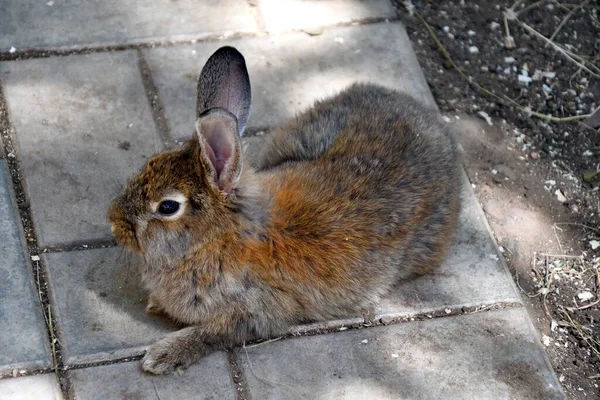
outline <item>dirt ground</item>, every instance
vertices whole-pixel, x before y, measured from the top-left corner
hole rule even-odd
[[[574,399],[600,398],[600,241],[600,173],[600,110],[594,114],[600,103],[600,1],[561,0],[481,1],[397,1],[398,15],[406,26],[431,89],[443,115],[460,136],[465,150],[465,165],[476,194],[485,211],[495,236],[521,289],[551,362],[569,398]],[[507,14],[508,36],[504,21]]]

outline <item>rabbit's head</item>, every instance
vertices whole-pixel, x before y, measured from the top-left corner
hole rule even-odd
[[[250,112],[251,93],[249,79],[243,56],[233,47],[222,47],[210,57],[199,76],[195,132],[191,140],[180,147],[157,155],[151,158],[137,175],[131,178],[125,189],[112,202],[109,208],[108,217],[113,233],[119,244],[136,253],[168,252],[181,253],[190,247],[193,239],[198,236],[210,237],[210,232],[225,223],[223,216],[233,205],[232,198],[242,170],[242,150],[240,137],[246,125]]]

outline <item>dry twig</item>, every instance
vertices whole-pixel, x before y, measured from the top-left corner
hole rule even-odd
[[[584,1],[570,11],[561,22],[559,25],[553,33],[548,40],[552,42],[556,36],[573,14],[583,7],[588,4],[590,0],[584,0]],[[545,46],[546,47],[548,46],[548,42]]]
[[[586,119],[593,115],[595,112],[600,110],[600,106],[599,106],[589,114],[564,117],[560,117],[539,113],[522,106],[514,100],[507,96],[501,96],[487,89],[465,74],[456,64],[446,49],[441,42],[431,26],[429,24],[419,13],[415,11],[415,15],[420,22],[424,25],[432,39],[434,40],[439,51],[450,64],[454,70],[458,72],[461,77],[466,80],[469,85],[487,95],[496,99],[502,103],[511,105],[515,107],[519,110],[539,119],[552,122],[568,122],[582,120]]]

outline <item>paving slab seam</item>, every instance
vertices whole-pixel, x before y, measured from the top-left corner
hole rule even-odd
[[[179,38],[175,38],[160,40],[150,40],[124,44],[120,43],[97,45],[90,45],[88,46],[46,49],[40,48],[31,48],[17,49],[12,53],[5,51],[0,53],[0,61],[13,61],[18,60],[68,56],[73,55],[95,53],[112,52],[141,49],[159,47],[166,47],[189,44],[244,38],[249,38],[266,35],[266,32],[255,31],[257,32],[237,32],[213,34],[191,35],[186,35]]]
[[[117,242],[113,239],[99,239],[97,240],[90,240],[78,242],[66,243],[51,244],[41,248],[40,251],[42,253],[55,253],[75,251],[79,251],[108,248],[118,247]]]
[[[236,400],[248,400],[251,398],[249,388],[247,384],[247,379],[245,378],[241,362],[238,358],[238,355],[231,349],[227,350],[228,370],[236,392]]]
[[[33,274],[39,301],[45,321],[48,338],[52,348],[52,368],[56,374],[64,395],[69,385],[68,378],[62,372],[62,338],[59,333],[53,305],[50,300],[50,290],[48,284],[48,271],[46,266],[39,256],[39,249],[37,235],[33,221],[29,198],[22,176],[23,176],[22,162],[19,155],[18,146],[10,121],[2,84],[0,80],[0,134],[4,151],[7,156],[7,163],[16,199],[17,207],[27,247],[27,258]]]
[[[200,43],[206,43],[215,42],[245,38],[251,38],[271,35],[272,33],[266,31],[258,30],[254,32],[237,32],[225,34],[213,34],[197,36],[191,36],[188,38],[175,39],[124,44],[116,44],[68,48],[42,49],[37,48],[23,49],[18,49],[12,53],[4,51],[0,53],[0,62],[7,61],[15,61],[31,59],[37,59],[96,53],[116,52],[130,50],[137,50],[164,47],[170,47]],[[322,27],[323,30],[333,29],[343,27],[367,25],[385,22],[395,22],[400,20],[396,17],[371,17],[352,21],[348,21],[327,25]],[[277,34],[286,34],[304,32],[302,29],[293,29],[282,32],[277,32]]]
[[[124,363],[141,360],[144,354],[142,352],[141,354],[133,355],[132,356],[116,358],[112,360],[108,360],[93,362],[68,364],[63,367],[63,371],[65,372],[73,370],[83,369],[96,367],[117,364]]]
[[[383,326],[386,326],[447,317],[460,316],[483,312],[492,312],[498,310],[523,307],[522,303],[508,302],[500,302],[492,304],[484,304],[476,306],[469,306],[457,308],[453,310],[443,309],[428,312],[409,314],[392,317],[376,317],[371,319],[363,317],[359,317],[337,320],[333,320],[304,325],[293,326],[282,336],[265,340],[251,341],[243,345],[233,347],[238,348],[261,346],[271,342],[300,337],[332,334],[350,330],[360,330]],[[102,366],[138,360],[142,359],[146,346],[131,348],[126,356],[121,355],[111,359],[105,359],[100,361],[80,362],[69,363],[62,366],[62,371]],[[239,382],[244,382],[244,376],[239,374],[239,378],[233,375],[238,374],[239,360],[229,357],[231,368],[232,378],[239,388]]]
[[[417,321],[424,321],[433,319],[466,315],[483,312],[490,312],[498,310],[513,308],[523,308],[523,304],[516,302],[499,302],[490,304],[484,304],[476,306],[468,306],[452,309],[442,309],[418,313],[401,315],[389,317],[386,316],[376,317],[372,319],[366,318],[358,318],[333,321],[329,321],[292,327],[288,332],[276,340],[291,338],[301,336],[312,336],[333,333],[350,330],[366,329],[379,326],[385,326],[412,322]],[[253,342],[250,344],[261,343],[263,342]]]
[[[142,52],[139,48],[137,51],[138,65],[142,79],[142,81],[150,107],[153,119],[155,123],[159,136],[163,143],[163,149],[169,148],[174,144],[173,140],[160,96],[152,75],[151,69]]]

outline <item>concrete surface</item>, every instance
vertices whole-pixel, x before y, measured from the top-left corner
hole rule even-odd
[[[138,362],[129,362],[77,370],[72,372],[72,379],[74,390],[74,394],[77,399],[94,400],[118,399],[169,400],[198,399],[231,400],[236,398],[236,391],[228,372],[228,363],[226,353],[218,352],[205,358],[199,363],[192,366],[181,375],[163,376],[149,376],[142,373]]]
[[[126,1],[114,0],[69,1],[61,0],[5,0],[0,5],[0,51],[8,51],[12,46],[19,50],[26,49],[71,48],[112,45],[202,37],[206,35],[255,30],[256,26],[250,7],[245,0],[206,0],[202,1],[190,0],[130,0]]]
[[[523,399],[560,399],[563,395],[547,366],[536,337],[521,308],[453,317],[449,317],[308,337],[295,338],[250,348],[237,350],[237,354],[242,363],[251,393],[256,399],[282,399],[299,398],[322,399]]]
[[[166,321],[147,315],[144,310],[147,303],[147,296],[142,289],[137,267],[139,261],[119,248],[64,252],[45,255],[43,257],[49,270],[51,286],[56,307],[56,314],[64,341],[64,356],[67,363],[76,364],[103,361],[139,355],[143,353],[143,347],[161,338],[175,328]]]
[[[356,81],[369,81],[406,91],[432,107],[435,105],[417,62],[404,27],[396,22],[328,29],[318,36],[312,36],[302,33],[295,33],[184,46],[156,48],[143,51],[151,68],[155,83],[161,96],[173,137],[177,139],[189,138],[194,129],[196,85],[195,81],[202,67],[211,54],[221,45],[232,45],[251,57],[245,57],[251,79],[253,102],[248,128],[276,126],[312,105],[317,100],[334,94]]]
[[[4,379],[0,380],[0,400],[63,400],[64,398],[54,374],[44,374],[42,375],[28,376],[9,379]]]
[[[113,398],[232,398],[248,389],[250,398],[293,398],[299,391],[315,398],[562,398],[562,393],[504,264],[499,257],[482,214],[467,183],[463,195],[463,210],[458,240],[440,272],[399,285],[371,314],[386,320],[417,315],[414,321],[337,333],[343,324],[357,324],[361,318],[291,328],[294,332],[327,328],[334,333],[278,341],[235,352],[240,371],[221,352],[201,360],[182,376],[150,377],[141,374],[138,360],[121,364],[122,358],[141,354],[144,347],[175,328],[162,319],[144,314],[146,296],[137,277],[136,260],[118,248],[86,249],[111,236],[104,216],[109,201],[126,179],[153,153],[163,149],[165,132],[154,123],[164,117],[174,140],[188,137],[193,128],[196,77],[210,53],[224,44],[236,45],[246,56],[253,86],[254,109],[250,123],[251,131],[279,124],[324,96],[332,94],[356,80],[369,80],[408,92],[431,107],[436,107],[401,23],[374,23],[363,20],[361,24],[315,29],[315,24],[333,25],[356,19],[394,15],[386,0],[339,0],[274,2],[265,0],[117,2],[11,1],[0,4],[0,52],[5,58],[7,46],[15,46],[15,56],[24,48],[75,48],[79,51],[111,42],[125,46],[144,41],[144,50],[97,51],[91,54],[39,57],[21,61],[0,62],[0,86],[8,107],[10,126],[22,170],[17,170],[30,204],[38,243],[51,251],[41,256],[41,286],[48,286],[65,369],[59,373],[78,399]],[[0,369],[0,398],[15,398],[15,392],[27,396],[31,387],[45,389],[48,398],[59,398],[53,373],[12,379],[14,364],[30,374],[44,372],[51,359],[43,317],[19,228],[18,209],[9,196],[11,181],[0,181],[0,243],[2,247],[0,297],[2,315]],[[212,38],[201,43],[150,47],[150,37],[168,41],[208,35]],[[453,317],[462,307],[483,306],[509,308]],[[260,149],[264,136],[243,138],[251,153]],[[222,32],[247,30],[250,34],[227,39]],[[247,386],[234,388],[231,376],[238,373]],[[262,30],[307,31],[265,34]],[[164,114],[149,105],[164,104]],[[298,18],[292,24],[284,19],[288,14]],[[423,321],[428,313],[442,317]]]
[[[334,0],[256,0],[267,31],[274,32],[312,28],[373,18],[395,18],[395,10],[389,0],[364,0],[356,1]]]
[[[17,370],[48,367],[50,363],[49,350],[45,325],[35,291],[30,267],[25,258],[26,250],[23,245],[22,235],[20,231],[20,222],[15,212],[15,206],[10,187],[10,176],[5,161],[0,161],[0,304],[0,374],[12,373],[13,369]]]
[[[162,142],[157,135],[137,64],[135,51],[113,53],[101,53],[0,63],[0,73],[12,125],[15,130],[25,173],[25,180],[31,197],[33,216],[42,246],[98,239],[107,239],[111,237],[105,214],[110,200],[133,172],[140,168],[149,156],[162,149]]]
[[[453,310],[469,307],[499,303],[521,302],[513,282],[507,274],[507,270],[489,237],[483,234],[486,230],[484,215],[474,200],[475,196],[465,174],[463,176],[462,207],[456,240],[441,268],[430,275],[402,283],[376,307],[375,314],[376,318],[393,318],[415,313],[425,313],[445,309]]]

